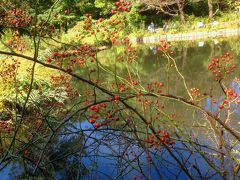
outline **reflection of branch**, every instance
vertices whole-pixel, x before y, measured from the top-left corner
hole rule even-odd
[[[225,128],[225,129],[237,139],[240,141],[240,134],[236,132],[226,125],[226,123],[221,121],[221,119],[220,119],[212,113],[211,112],[206,110],[200,106],[194,103],[183,98],[183,97],[171,95],[169,94],[165,95],[167,94],[162,94],[160,95],[152,93],[149,93],[145,95],[149,95],[155,97],[162,97],[175,100],[176,101],[182,102],[183,103],[194,108],[198,109],[202,112],[208,116],[212,118]]]
[[[186,174],[190,179],[193,179],[191,175],[187,169],[186,167],[185,169],[184,163],[183,165],[180,161],[174,154],[166,144],[163,144],[163,145],[169,153],[173,158],[179,165],[181,168]],[[126,107],[132,111],[147,125],[149,124],[147,120],[134,108],[125,102],[123,101],[121,101]],[[152,132],[158,140],[160,143],[161,141],[160,139],[159,136],[155,135],[157,134],[153,127],[152,127],[150,123],[149,128],[150,128]]]
[[[196,149],[196,150],[209,165],[211,167],[217,171],[218,173],[219,171],[213,164],[205,155],[205,152],[202,152],[202,150],[198,148],[198,146],[203,147],[202,145],[195,143],[190,139],[187,136],[184,131],[177,127],[179,126],[174,122],[173,118],[172,118],[161,110],[159,109],[155,109],[163,115],[168,119],[169,119],[172,124],[173,122],[173,124],[180,133],[181,137],[184,137],[190,145]],[[222,152],[213,150],[217,153],[221,153],[219,154],[225,155]],[[180,138],[180,137],[176,132],[176,134],[178,138],[179,140]],[[186,147],[187,147],[183,141],[182,144]],[[209,147],[204,147],[207,148]]]
[[[184,86],[187,92],[191,99],[192,102],[193,100],[193,98],[189,90],[188,89],[184,76],[182,75],[177,66],[175,59],[174,59],[169,55],[168,55],[165,53],[164,53],[167,58],[172,60],[174,64],[175,68],[177,72],[183,80]]]

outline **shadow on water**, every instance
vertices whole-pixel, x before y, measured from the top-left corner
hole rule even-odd
[[[140,146],[137,140],[132,139],[131,135],[132,134],[114,130],[116,129],[106,127],[100,128],[96,130],[88,121],[86,121],[79,123],[74,123],[69,124],[68,130],[63,133],[67,134],[71,132],[71,135],[61,135],[58,140],[57,144],[69,143],[73,139],[79,136],[79,131],[84,132],[81,137],[84,137],[84,153],[79,154],[79,159],[84,167],[87,167],[87,174],[80,179],[133,179],[135,175],[139,179],[188,179],[183,170],[176,165],[176,162],[170,154],[163,148],[156,150],[153,148],[149,148],[147,152]],[[185,147],[190,147],[189,143],[176,142],[172,147],[172,151],[177,158],[182,159],[186,159],[187,161],[185,165],[188,170],[192,172],[193,177],[198,177],[200,172],[202,176],[208,174],[214,174],[214,170],[207,164],[200,154],[194,154]],[[20,176],[24,169],[17,163],[11,164],[0,173],[1,179],[5,180]],[[64,169],[55,172],[55,179],[68,179],[66,169]],[[71,155],[67,157],[70,166],[73,157]],[[218,174],[213,176],[215,180],[221,177]],[[151,157],[153,161],[149,161],[148,157]],[[157,170],[153,167],[157,167]],[[205,140],[206,145],[208,144]],[[202,150],[204,150],[203,146]]]
[[[176,179],[174,178],[182,179],[186,179],[188,178],[184,172],[179,168],[175,166],[175,161],[169,153],[163,149],[158,152],[152,148],[146,153],[139,145],[137,141],[132,139],[127,138],[132,135],[127,135],[122,132],[117,132],[114,130],[108,130],[105,128],[94,131],[93,125],[90,125],[88,121],[83,122],[75,124],[74,130],[80,130],[86,131],[87,140],[85,142],[87,156],[82,159],[83,163],[88,167],[92,167],[91,172],[85,177],[82,179],[94,179],[95,176],[99,179],[131,179],[135,176],[140,179],[144,179],[148,178],[153,179]],[[194,172],[194,168],[198,169],[202,174],[211,174],[211,167],[204,161],[200,155],[191,156],[191,152],[185,151],[186,145],[180,142],[176,142],[172,149],[176,148],[176,152],[173,151],[176,157],[181,158],[188,158],[188,166],[186,163],[187,169],[193,169],[193,172],[198,176],[197,171]],[[154,157],[153,162],[150,162],[145,158],[148,156]],[[157,172],[154,168],[153,163],[157,166]],[[200,165],[198,168],[193,165],[196,164],[196,166]],[[218,174],[215,178],[219,178]],[[101,142],[95,140],[99,139]],[[159,172],[161,175],[159,178]],[[139,172],[142,171],[143,173]]]

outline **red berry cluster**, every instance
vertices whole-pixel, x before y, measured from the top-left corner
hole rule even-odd
[[[172,47],[170,43],[165,40],[160,40],[159,45],[157,48],[157,51],[164,51],[168,50]]]
[[[58,75],[56,76],[52,75],[53,76],[50,76],[51,80],[51,84],[52,82],[53,86],[60,87],[64,87],[65,91],[66,92],[68,97],[74,97],[79,96],[79,93],[77,92],[78,91],[72,88],[70,82],[71,84],[71,80],[68,76]]]
[[[120,100],[120,96],[118,95],[113,96],[115,97],[111,97],[108,99],[112,102],[113,101],[118,102]]]
[[[190,91],[191,95],[196,98],[200,96],[201,94],[199,89],[197,88],[191,88]]]
[[[54,60],[63,59],[67,60],[66,59],[69,61],[54,61],[55,65],[60,66],[65,66],[67,71],[67,72],[71,73],[74,66],[78,66],[81,67],[86,65],[87,60],[92,63],[95,62],[95,56],[96,56],[94,48],[85,44],[84,44],[77,48],[75,49],[71,48],[64,52],[55,51],[50,55],[52,56],[47,57],[46,61],[49,63],[52,63],[53,61]],[[93,68],[89,70],[92,72],[90,73],[95,72],[95,69]]]
[[[30,153],[28,149],[25,149],[23,153],[24,156],[29,156]]]
[[[129,44],[130,43],[130,39],[127,37],[124,38],[120,41],[124,44]]]
[[[146,155],[147,162],[148,160],[151,164],[152,160],[151,155],[148,153]]]
[[[136,49],[131,46],[131,44],[127,44],[126,48],[124,52],[125,53],[124,57],[126,58],[128,63],[132,63],[136,61],[137,55],[136,53]]]
[[[95,114],[90,113],[89,116],[89,123],[94,124],[95,127],[98,128],[102,126],[103,125],[102,123],[98,121],[97,123],[97,121],[100,117],[100,115],[98,113],[101,111],[105,111],[105,110],[107,106],[105,103],[103,103],[99,105],[94,105],[90,106],[89,110],[95,112]]]
[[[92,15],[93,14],[87,13],[86,12],[85,17],[90,18]]]
[[[85,26],[84,27],[85,30],[90,30],[91,27],[93,23],[92,22],[92,17],[91,19],[92,15],[90,13],[86,13],[85,16],[86,18],[84,22]]]
[[[225,108],[228,108],[226,109],[230,108],[230,104],[233,103],[238,104],[236,105],[240,104],[240,94],[239,94],[233,89],[229,88],[225,90],[226,96],[226,97],[222,103],[220,104],[219,104],[218,108],[221,110]]]
[[[124,83],[116,83],[118,84],[114,83],[112,85],[112,89],[114,89],[116,87],[119,93],[122,93],[127,91],[130,90],[130,87]]]
[[[17,72],[17,68],[20,66],[20,62],[16,61],[18,60],[13,59],[13,63],[7,63],[4,61],[2,65],[3,68],[1,68],[0,73],[0,78],[3,82],[7,84],[11,84],[15,77]]]
[[[139,179],[143,179],[145,177],[143,175],[137,176],[135,176],[137,175],[133,176],[133,180],[137,180],[138,176],[139,178]]]
[[[6,131],[4,132],[11,133],[13,131],[13,127],[12,129],[10,125],[8,122],[4,121],[0,121],[0,126],[1,130]]]
[[[129,63],[132,64],[130,63],[136,62],[137,56],[136,49],[133,47],[132,46],[130,43],[129,39],[127,38],[123,38],[121,42],[118,43],[121,43],[127,46],[125,46],[124,54],[121,54],[117,56],[117,61],[120,62],[124,62],[125,60]]]
[[[85,19],[83,27],[84,31],[80,34],[76,35],[83,39],[87,36],[94,36],[99,34],[99,36],[104,37],[107,39],[109,39],[113,42],[112,43],[122,42],[117,38],[119,33],[123,30],[124,30],[125,24],[125,22],[124,24],[126,18],[125,16],[121,14],[118,14],[114,17],[109,18],[111,19],[107,19],[99,18],[98,20],[94,20],[89,12],[86,14],[85,15]],[[125,38],[125,42],[126,44],[126,40]]]
[[[164,143],[169,145],[173,145],[174,143],[174,142],[170,137],[169,133],[165,130],[162,130],[162,132],[159,128],[156,132],[158,137],[160,138],[160,142],[158,139],[157,140],[153,134],[151,134],[149,135],[147,140],[144,141],[148,143],[155,149],[157,149],[158,146],[162,144],[160,143]]]
[[[239,95],[236,91],[235,93],[235,90],[230,88],[226,90],[225,91],[227,95],[227,98],[230,99],[234,99],[240,96],[240,93]]]
[[[115,3],[115,8],[110,11],[114,14],[120,11],[124,11],[122,12],[126,11],[124,12],[129,12],[130,7],[131,9],[132,3],[130,2],[125,2],[124,0],[120,0]]]
[[[13,8],[13,9],[8,10],[5,12],[5,16],[4,16],[3,20],[9,24],[14,27],[21,28],[25,28],[29,26],[29,25],[32,21],[32,19],[27,12],[21,9],[17,8]]]
[[[153,92],[162,93],[162,88],[164,85],[164,83],[162,82],[152,82],[148,84],[147,87],[147,88],[149,92]]]
[[[100,103],[102,104],[93,105],[89,107],[90,114],[89,115],[89,123],[93,124],[96,128],[99,128],[100,126],[110,124],[108,123],[119,121],[118,112],[118,110],[111,107],[111,110],[107,110],[108,105],[105,103]],[[116,96],[110,98],[109,101],[112,102],[116,103],[120,100],[120,96],[116,95]],[[99,122],[100,116],[102,121],[103,122]]]
[[[8,41],[8,45],[12,48],[19,51],[22,51],[26,48],[27,44],[24,39],[20,34],[18,30],[16,30],[15,33],[12,38]]]
[[[36,33],[37,31],[38,35],[45,37],[47,34],[49,37],[53,37],[51,36],[55,33],[56,29],[54,25],[49,23],[44,22],[46,21],[41,21],[39,22],[38,23],[36,29]],[[34,28],[36,27],[32,27],[30,30],[30,34],[33,35],[34,35]]]
[[[233,64],[233,56],[228,52],[224,54],[221,57],[217,58],[213,58],[209,64],[208,67],[208,69],[212,71],[213,76],[215,76],[217,81],[223,78],[227,75],[232,73],[236,67],[236,64]]]

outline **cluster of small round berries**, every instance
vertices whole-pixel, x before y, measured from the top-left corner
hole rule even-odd
[[[190,91],[191,95],[197,98],[198,97],[201,95],[200,90],[197,88],[191,88]]]
[[[157,48],[158,51],[164,51],[168,50],[172,47],[170,43],[165,40],[160,40],[159,45]]]
[[[221,104],[219,104],[218,108],[221,110],[225,108],[227,109],[230,108],[230,104],[233,103],[237,104],[238,106],[240,103],[240,94],[239,94],[233,89],[229,88],[225,90],[226,96],[226,97]]]
[[[118,112],[117,110],[113,111],[114,110],[107,110],[108,105],[105,103],[100,103],[102,104],[93,105],[89,107],[89,111],[94,112],[89,114],[89,120],[88,120],[90,124],[92,124],[97,128],[101,127],[102,125],[106,125],[111,122],[114,121],[119,121]],[[113,97],[110,97],[109,101],[112,102],[118,102],[120,100],[120,96],[117,95]],[[102,122],[98,121],[100,118],[100,114],[102,114]]]
[[[27,46],[27,45],[24,39],[20,34],[18,30],[16,30],[14,35],[13,36],[8,42],[8,46],[9,46],[13,49],[20,51],[23,51]]]
[[[129,9],[131,8],[132,4],[131,2],[125,2],[124,0],[120,0],[115,3],[115,8],[110,11],[114,14],[118,12],[118,11],[122,11],[129,12],[130,10]]]
[[[51,75],[53,76],[50,76],[52,84],[55,86],[60,87],[64,87],[65,91],[66,92],[68,97],[74,97],[79,96],[79,95],[78,91],[72,88],[71,84],[71,80],[69,76],[59,75],[55,75],[57,76]]]
[[[17,68],[21,65],[19,64],[21,63],[16,60],[14,58],[12,63],[6,63],[4,60],[2,63],[2,67],[4,68],[1,68],[0,73],[0,78],[2,81],[3,82],[7,84],[9,83],[13,83],[12,82],[16,76],[17,70]]]
[[[164,85],[164,83],[162,82],[152,82],[148,84],[147,85],[147,89],[149,92],[153,92],[162,93],[162,88]]]
[[[228,52],[217,58],[213,58],[209,64],[208,67],[208,69],[212,71],[213,76],[215,76],[216,80],[219,80],[223,78],[227,75],[232,73],[237,66],[233,62],[233,56]]]
[[[0,126],[2,130],[8,133],[11,133],[13,131],[13,127],[12,129],[10,125],[8,122],[4,121],[0,121]]]
[[[169,133],[165,130],[162,130],[162,132],[159,128],[156,132],[158,137],[159,137],[160,141],[158,139],[157,140],[153,134],[151,134],[147,137],[149,138],[144,141],[148,143],[155,149],[157,149],[158,146],[162,144],[160,143],[164,143],[169,145],[173,145],[174,143],[174,142],[170,137]]]
[[[46,61],[49,63],[55,63],[55,65],[58,65],[62,67],[63,65],[66,67],[66,71],[70,73],[71,73],[74,66],[76,65],[80,67],[84,67],[82,66],[86,65],[87,61],[91,63],[95,62],[95,56],[96,58],[95,50],[94,48],[85,44],[83,44],[78,48],[74,49],[72,48],[64,52],[55,51],[50,55],[52,56],[47,57]],[[67,62],[65,61],[56,61],[57,60],[65,59],[68,58],[67,60],[68,60]],[[95,72],[94,68],[90,73]]]
[[[2,22],[6,22],[8,23],[14,27],[19,28],[25,28],[29,26],[30,23],[31,25],[32,19],[27,12],[21,9],[17,8],[12,8],[14,9],[7,10],[5,13],[5,15],[3,19],[4,21]]]

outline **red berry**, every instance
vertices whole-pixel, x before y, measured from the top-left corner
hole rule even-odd
[[[165,142],[165,138],[163,137],[159,140],[161,140],[161,142]]]
[[[167,133],[166,133],[164,135],[166,138],[170,138],[170,135]]]
[[[171,140],[168,142],[169,145],[173,145],[174,143],[175,142]]]
[[[27,156],[29,155],[29,150],[26,149],[24,152],[24,155]]]
[[[149,141],[150,144],[153,144],[154,142],[153,138],[152,140],[151,138]]]
[[[154,135],[150,135],[149,137],[150,139],[154,139]]]
[[[104,103],[100,104],[101,107],[106,108],[108,106]]]
[[[51,63],[50,62],[52,61],[50,57],[48,57],[47,62]]]
[[[136,85],[134,86],[138,85],[138,82],[137,81],[133,81],[133,85]]]
[[[91,106],[90,108],[91,110],[95,110],[95,106]]]
[[[223,109],[225,107],[222,105],[217,106],[220,108],[218,109]]]
[[[97,112],[99,112],[99,107],[97,106],[96,105],[94,111]]]
[[[115,10],[111,10],[111,11],[114,15],[117,11]]]
[[[53,52],[52,55],[53,57],[57,57],[58,56],[58,52]]]
[[[93,119],[89,119],[89,123],[94,124],[95,122],[95,120]]]
[[[112,118],[112,114],[110,113],[108,113],[108,118]]]
[[[121,97],[117,95],[114,97],[115,100],[119,100],[120,98]]]
[[[99,123],[98,121],[95,125],[96,128],[99,128],[101,125],[100,121]]]

